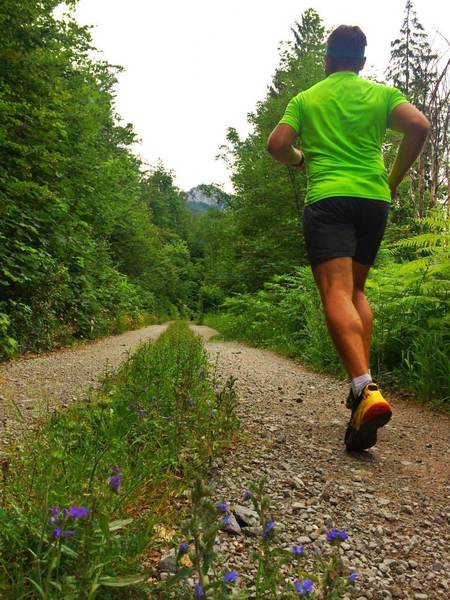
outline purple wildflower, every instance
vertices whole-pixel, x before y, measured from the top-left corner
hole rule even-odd
[[[203,599],[206,598],[206,595],[200,583],[196,583],[194,587],[194,594],[195,598],[199,599]]]
[[[60,510],[58,507],[54,506],[52,506],[50,510],[51,516],[52,517],[56,519],[60,514]]]
[[[136,414],[140,417],[144,417],[145,415],[145,410],[141,409],[139,409]]]
[[[221,512],[225,513],[228,511],[229,507],[229,503],[227,501],[224,501],[217,503],[216,506],[219,512]]]
[[[231,517],[228,515],[227,515],[223,517],[223,523],[225,526],[229,526],[231,523]]]
[[[296,556],[297,556],[304,553],[304,546],[300,545],[293,545],[292,550],[293,555]]]
[[[250,499],[252,497],[252,493],[247,489],[245,489],[243,493],[243,499],[246,500]]]
[[[80,518],[86,518],[89,514],[89,509],[86,507],[82,507],[74,506],[67,509],[64,512],[65,516],[71,517],[75,519]]]
[[[272,520],[268,520],[270,521],[267,521],[264,528],[263,537],[265,540],[269,539],[273,533],[274,529],[274,523]]]
[[[63,536],[67,538],[73,537],[75,534],[76,533],[72,530],[67,530],[63,532]]]
[[[121,476],[120,474],[116,474],[109,477],[108,476],[107,482],[112,492],[118,492],[118,490],[121,484]]]
[[[181,555],[183,555],[187,553],[189,548],[189,544],[186,542],[184,542],[179,545],[178,552]]]
[[[348,577],[348,579],[349,583],[353,583],[357,580],[359,576],[357,572],[356,571],[352,571]]]
[[[236,571],[232,570],[224,574],[223,578],[223,582],[226,584],[232,584],[236,583],[238,575]]]
[[[62,533],[62,528],[58,527],[59,528],[55,528],[52,532],[52,536],[56,538],[60,538]]]
[[[314,584],[312,580],[310,579],[305,579],[300,581],[298,580],[294,580],[293,584],[297,592],[301,595],[307,595],[311,593],[314,589]]]
[[[331,530],[327,532],[326,536],[327,542],[331,543],[335,541],[344,541],[349,538],[348,537],[348,533],[344,530],[331,529]]]

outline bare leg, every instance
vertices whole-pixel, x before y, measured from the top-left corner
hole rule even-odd
[[[327,324],[331,337],[349,375],[352,379],[368,372],[368,366],[366,346],[366,337],[363,322],[357,309],[353,302],[354,289],[352,259],[351,257],[339,257],[319,264],[313,271],[319,290],[324,308]]]
[[[352,301],[359,315],[363,325],[364,333],[364,343],[366,354],[367,363],[370,368],[370,353],[372,333],[372,326],[373,318],[371,308],[364,293],[365,284],[370,267],[354,261],[352,262],[353,274],[353,281],[354,285]]]

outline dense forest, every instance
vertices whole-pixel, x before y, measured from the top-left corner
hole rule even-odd
[[[91,32],[77,23],[70,11],[77,2],[68,2],[68,13],[59,19],[54,15],[59,0],[3,0],[0,9],[0,355],[5,359],[23,351],[44,349],[121,330],[166,317],[207,317],[220,325],[225,335],[240,337],[296,355],[319,369],[341,371],[326,334],[318,299],[307,264],[302,233],[305,175],[274,162],[266,150],[266,140],[293,95],[322,79],[326,26],[315,10],[306,10],[292,28],[293,39],[282,46],[279,64],[263,98],[248,117],[252,132],[244,139],[231,127],[220,156],[229,166],[235,193],[229,196],[213,185],[203,185],[190,195],[176,188],[173,172],[162,164],[146,166],[130,151],[136,136],[131,125],[123,122],[115,110],[115,87],[118,68],[93,58]],[[449,260],[449,49],[435,51],[409,0],[397,39],[392,42],[386,81],[402,90],[429,119],[433,127],[424,152],[401,187],[392,207],[386,238],[368,286],[377,316],[373,369],[428,397],[447,397],[450,371]],[[393,162],[399,139],[396,133],[388,132],[384,149],[387,167]]]

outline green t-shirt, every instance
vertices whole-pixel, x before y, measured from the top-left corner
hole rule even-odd
[[[310,88],[300,93],[291,100],[280,123],[290,125],[300,136],[301,148],[305,155],[308,189],[305,203],[309,204],[327,197],[338,196],[348,196],[390,201],[391,197],[381,149],[391,111],[400,104],[408,101],[399,90],[366,80],[351,71],[334,72]]]

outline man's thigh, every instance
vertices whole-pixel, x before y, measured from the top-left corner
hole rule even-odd
[[[313,270],[322,262],[341,257],[354,257],[357,241],[356,230],[354,222],[355,218],[355,205],[352,198],[338,197],[320,200],[305,207],[303,224],[306,247],[309,261]]]

